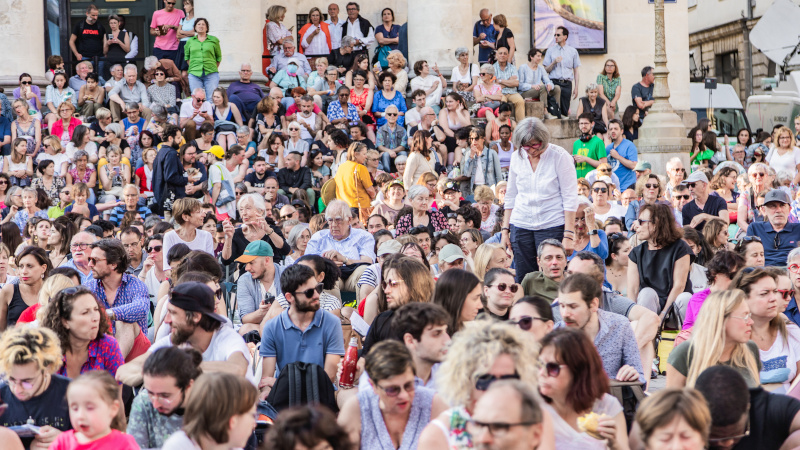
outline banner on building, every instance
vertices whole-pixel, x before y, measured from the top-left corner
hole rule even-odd
[[[568,45],[577,49],[580,54],[605,54],[607,50],[606,19],[606,0],[531,0],[532,16],[532,46],[539,49],[546,49],[555,44],[554,34],[557,27],[562,26],[566,27],[569,31]]]

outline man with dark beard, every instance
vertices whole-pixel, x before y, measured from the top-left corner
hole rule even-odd
[[[268,321],[262,333],[260,355],[263,359],[262,377],[258,386],[261,391],[261,399],[266,399],[277,378],[278,374],[287,364],[295,362],[313,363],[323,367],[331,380],[335,380],[338,363],[345,352],[340,319],[329,312],[320,309],[320,296],[324,285],[317,280],[314,270],[302,264],[295,264],[285,269],[280,277],[281,289],[290,306],[275,319]]]
[[[251,361],[250,351],[244,341],[231,327],[227,326],[225,318],[215,313],[215,294],[207,285],[197,282],[188,282],[177,285],[172,292],[164,322],[171,326],[171,334],[156,341],[147,353],[120,367],[117,372],[117,380],[131,386],[139,386],[142,382],[142,371],[145,361],[150,354],[160,348],[180,345],[186,343],[203,354],[203,361],[201,367],[204,372],[225,372],[247,377],[254,382],[252,372],[247,370]]]
[[[185,403],[195,380],[202,372],[200,366],[203,356],[193,348],[164,347],[152,353],[144,363],[144,387],[135,398],[132,405],[127,429],[127,433],[133,436],[142,449],[161,448],[168,437],[182,428]]]

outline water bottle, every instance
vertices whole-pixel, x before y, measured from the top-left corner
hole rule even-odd
[[[343,362],[342,373],[340,377],[339,384],[340,388],[348,389],[354,387],[358,358],[357,339],[353,336],[350,340],[349,346],[346,352],[345,357]]]

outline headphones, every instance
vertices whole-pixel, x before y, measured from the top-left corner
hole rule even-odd
[[[579,138],[581,142],[583,142],[585,143],[592,139],[592,134],[590,133],[582,133]]]

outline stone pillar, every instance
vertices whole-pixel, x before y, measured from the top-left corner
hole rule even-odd
[[[261,84],[267,81],[261,72],[262,38],[262,31],[265,19],[261,12],[261,2],[250,0],[199,0],[194,3],[196,9],[195,16],[205,18],[209,21],[210,29],[209,34],[219,38],[222,54],[222,61],[219,67],[220,77],[220,84],[226,85],[239,79],[240,65],[245,62],[249,62],[253,69],[252,81]]]
[[[44,77],[45,60],[44,21],[43,1],[39,0],[7,0],[0,3],[0,55],[3,55],[3,62],[0,66],[0,86],[19,86],[19,76],[22,72],[31,74],[34,83],[42,87],[48,83]]]
[[[408,25],[409,65],[413,68],[414,61],[427,60],[432,67],[434,62],[438,62],[440,70],[448,75],[457,63],[454,54],[456,48],[461,47],[472,48],[472,25],[471,8],[461,0],[438,0],[434,1],[418,0],[408,0]]]
[[[680,157],[684,161],[684,166],[689,167],[688,160],[691,143],[690,139],[686,137],[685,127],[680,117],[675,112],[669,100],[670,94],[668,82],[669,71],[667,67],[667,61],[665,39],[664,0],[655,0],[655,66],[653,71],[655,76],[654,95],[654,103],[639,130],[639,137],[637,141],[639,153],[639,160],[645,160],[660,170],[665,167],[668,160],[676,156]]]

